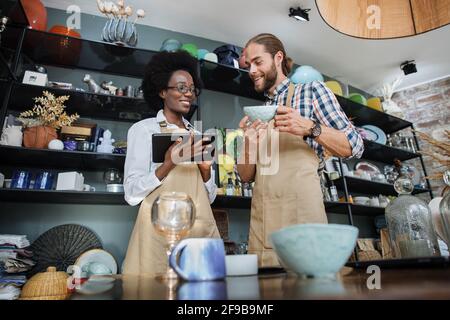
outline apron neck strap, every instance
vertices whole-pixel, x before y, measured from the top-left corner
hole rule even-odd
[[[292,98],[294,94],[295,88],[295,86],[292,82],[289,84],[287,98],[286,102],[286,106],[290,108],[292,107]]]

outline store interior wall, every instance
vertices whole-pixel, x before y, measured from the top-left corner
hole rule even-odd
[[[439,141],[448,141],[444,133],[445,130],[450,131],[450,75],[448,77],[430,82],[400,91],[394,94],[392,98],[398,105],[401,109],[404,115],[404,119],[413,123],[416,130],[425,133]],[[428,155],[424,155],[423,159],[429,176],[445,171],[445,166]],[[440,196],[444,185],[442,178],[437,180],[430,180],[434,196]],[[419,146],[423,151],[433,152],[431,145],[422,139],[419,139]],[[421,168],[420,161],[411,161],[417,168]]]
[[[1,203],[0,212],[0,233],[15,234],[26,234],[31,241],[52,227],[63,224],[74,223],[89,227],[101,238],[104,248],[113,254],[120,266],[124,258],[127,248],[129,239],[138,211],[138,207],[114,205],[45,204],[11,203]],[[214,92],[205,90],[201,96],[201,117],[203,121],[203,129],[218,127],[236,128],[243,115],[242,106],[260,104],[261,102],[254,100],[222,93]],[[138,25],[139,48],[158,50],[165,39],[174,37],[184,43],[192,42],[197,44],[199,48],[204,48],[212,51],[223,43],[211,40],[143,25]],[[230,239],[238,243],[247,241],[250,216],[249,210],[240,210],[235,209],[229,210],[230,232]],[[106,19],[102,17],[82,14],[80,32],[83,39],[100,41],[100,35]],[[88,89],[81,79],[87,71],[79,70],[70,70],[52,67],[48,67],[49,80],[56,81],[71,82],[77,87]],[[375,237],[373,218],[368,217],[354,217],[354,222],[360,229],[360,237]],[[113,133],[113,138],[124,140],[130,123],[121,123],[95,120],[104,127],[109,128]],[[129,84],[138,85],[140,80],[136,79],[105,75],[89,72],[99,84],[102,80],[111,80],[120,87]],[[48,28],[56,24],[65,24],[67,15],[64,11],[48,8]],[[102,172],[83,172],[91,184],[100,190],[104,186],[101,181]],[[345,215],[337,214],[329,214],[329,223],[348,223],[348,219]]]

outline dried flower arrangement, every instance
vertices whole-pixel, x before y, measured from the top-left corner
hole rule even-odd
[[[449,170],[450,166],[450,131],[445,129],[446,141],[440,141],[435,139],[429,135],[423,132],[415,131],[418,136],[429,144],[432,150],[433,151],[420,151],[421,154],[428,156],[435,160],[442,165],[443,165],[444,169],[443,171],[432,175],[427,177],[428,179],[435,180],[441,180],[445,171],[445,170]]]
[[[64,111],[66,107],[64,103],[68,100],[70,96],[64,96],[56,97],[51,93],[47,91],[43,91],[43,96],[34,98],[35,104],[32,110],[25,111],[20,114],[18,120],[22,122],[24,127],[29,128],[39,126],[47,126],[55,129],[59,129],[63,126],[69,126],[80,117],[78,114],[69,115]]]

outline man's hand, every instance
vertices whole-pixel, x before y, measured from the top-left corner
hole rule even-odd
[[[258,143],[263,137],[267,130],[265,130],[267,127],[267,123],[263,123],[261,120],[257,120],[253,122],[250,122],[249,117],[245,116],[246,117],[242,118],[239,124],[239,128],[243,130],[244,136],[245,145],[257,145]]]
[[[297,110],[288,107],[280,106],[277,109],[277,114],[275,117],[275,122],[274,127],[280,132],[285,132],[293,134],[301,137],[311,135],[311,129],[315,123],[312,120],[302,117]]]

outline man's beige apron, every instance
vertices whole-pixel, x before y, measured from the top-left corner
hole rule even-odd
[[[168,191],[185,192],[191,197],[195,205],[196,213],[196,219],[193,228],[189,233],[189,237],[220,237],[211,208],[206,188],[199,170],[197,164],[180,164],[175,167],[167,176],[160,187],[153,191],[142,201],[134,228],[130,239],[126,256],[123,267],[123,274],[149,275],[153,276],[165,272],[168,264],[167,260],[166,249],[167,242],[164,237],[158,234],[155,230],[151,222],[151,208],[154,201],[163,191]],[[168,130],[166,122],[160,122],[161,132],[172,132],[175,130]]]
[[[279,169],[275,174],[265,175],[261,173],[270,161],[270,154],[263,153],[258,155],[255,179],[255,186],[252,200],[250,230],[249,235],[249,253],[257,253],[260,267],[279,266],[279,262],[270,242],[270,233],[290,225],[308,223],[328,223],[325,211],[318,173],[319,159],[315,153],[302,137],[287,133],[279,133]],[[271,133],[274,127],[274,120],[269,122],[268,133],[261,139],[261,145],[271,145]],[[295,86],[291,83],[288,90],[287,107],[291,107],[291,102]]]

